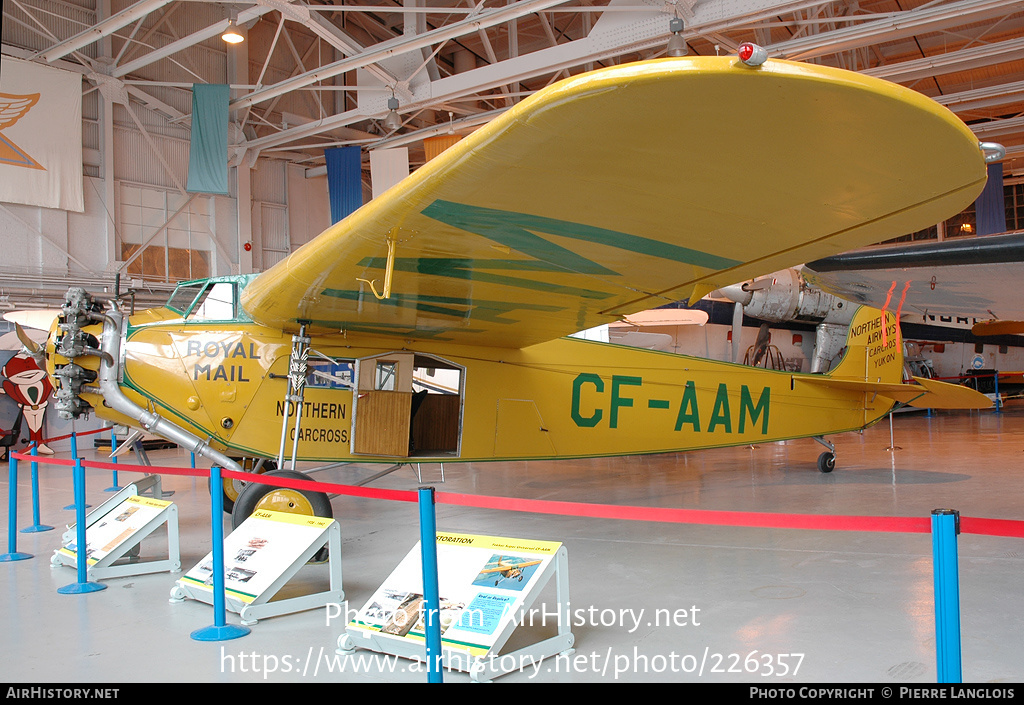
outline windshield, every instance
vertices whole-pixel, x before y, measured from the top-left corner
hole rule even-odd
[[[194,284],[178,285],[165,305],[181,313],[187,311],[202,287],[204,283],[198,283]]]

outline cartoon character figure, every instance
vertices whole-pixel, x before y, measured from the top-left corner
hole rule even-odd
[[[25,353],[19,353],[10,359],[2,368],[2,373],[6,378],[2,384],[2,391],[18,404],[22,411],[30,433],[30,440],[37,444],[39,453],[50,455],[54,452],[43,443],[42,430],[45,411],[50,396],[53,390],[45,371],[39,368],[34,359]]]

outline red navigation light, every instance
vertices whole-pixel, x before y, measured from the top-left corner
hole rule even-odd
[[[749,42],[742,43],[738,50],[738,57],[743,63],[749,66],[758,66],[764,63],[767,58],[767,52],[763,47]]]

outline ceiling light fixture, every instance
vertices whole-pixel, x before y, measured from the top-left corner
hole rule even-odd
[[[244,41],[244,37],[238,30],[234,18],[229,20],[229,24],[227,28],[221,36],[222,40],[230,44],[237,44]]]
[[[686,56],[688,52],[688,48],[685,40],[681,33],[685,27],[682,18],[675,17],[670,20],[669,28],[672,33],[667,45],[667,55],[674,57],[679,57]]]
[[[383,126],[390,132],[397,130],[403,125],[400,117],[397,112],[399,105],[398,99],[393,95],[388,99],[387,104],[389,111],[383,122]]]

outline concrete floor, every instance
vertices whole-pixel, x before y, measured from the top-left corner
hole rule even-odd
[[[559,541],[568,548],[571,603],[586,617],[573,627],[576,651],[571,660],[550,660],[500,678],[501,682],[646,681],[784,683],[934,683],[936,679],[931,540],[927,534],[757,529],[594,519],[438,505],[438,530]],[[935,508],[956,508],[964,516],[1020,520],[1024,440],[1024,402],[1012,402],[1003,413],[898,413],[892,422],[897,450],[890,453],[890,424],[836,437],[837,471],[824,476],[814,466],[821,448],[811,440],[679,454],[577,461],[447,465],[441,491],[575,502],[760,512],[925,517]],[[194,642],[189,633],[213,623],[212,608],[194,600],[173,604],[167,599],[178,575],[166,573],[106,580],[107,590],[87,595],[58,595],[57,588],[77,581],[74,568],[49,565],[64,525],[73,522],[70,469],[43,465],[40,474],[41,521],[59,530],[18,535],[18,549],[36,557],[0,566],[0,679],[18,683],[221,682],[423,682],[426,676],[413,661],[330,661],[345,624],[327,620],[324,608],[259,621],[248,636],[226,642]],[[965,682],[1019,682],[1024,680],[1024,612],[1020,609],[1024,551],[1022,540],[964,534],[959,539],[963,672]],[[332,504],[343,535],[344,589],[351,607],[360,608],[419,538],[415,504],[339,496]],[[167,476],[163,483],[179,510],[182,568],[190,570],[210,549],[209,496],[203,479]],[[297,594],[327,589],[327,566],[305,565],[287,588]],[[87,500],[94,506],[105,499],[110,472],[89,470]],[[410,469],[403,469],[373,483],[378,488],[415,489],[419,484]],[[326,482],[354,482],[374,474],[374,468],[349,468],[317,475]],[[22,467],[18,527],[32,524],[27,467]],[[519,629],[507,649],[551,634],[551,626]],[[188,455],[176,450],[151,453],[155,465],[187,466]],[[687,615],[686,624],[655,625],[651,615],[665,609]],[[143,542],[143,559],[162,556],[167,544],[162,534]],[[446,682],[468,682],[465,673],[446,673]],[[424,481],[437,479],[436,467],[424,467]],[[640,625],[611,615],[640,614]],[[2,500],[2,526],[7,527],[7,499]],[[121,485],[139,475],[121,472]],[[555,591],[548,587],[544,599],[553,604]]]

